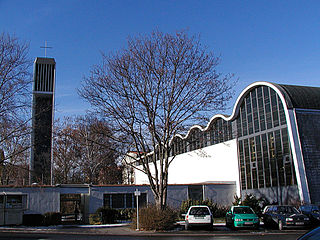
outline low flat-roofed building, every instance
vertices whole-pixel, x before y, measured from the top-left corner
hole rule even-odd
[[[89,223],[89,218],[90,214],[94,214],[100,207],[108,207],[117,209],[136,208],[136,199],[134,192],[138,189],[141,193],[139,200],[139,206],[144,206],[148,204],[154,204],[154,200],[152,192],[149,185],[99,185],[77,184],[63,184],[54,186],[43,186],[39,185],[18,187],[0,186],[0,192],[9,192],[23,197],[23,208],[19,208],[22,214],[44,214],[50,212],[61,212],[63,221],[76,220],[72,218],[76,214],[81,217],[80,221],[83,223]],[[205,199],[209,199],[221,206],[227,206],[232,205],[233,197],[236,193],[236,187],[235,182],[207,182],[202,183],[185,185],[181,184],[171,185],[168,186],[168,205],[173,208],[180,208],[182,202],[189,199],[200,200]],[[9,225],[8,222],[0,222],[0,225]],[[0,212],[1,210],[1,193],[0,195]]]

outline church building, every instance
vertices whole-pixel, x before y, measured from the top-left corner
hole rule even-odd
[[[267,199],[272,203],[285,204],[313,203],[320,204],[320,87],[297,86],[278,84],[267,82],[255,82],[244,89],[235,103],[232,114],[228,116],[219,114],[214,116],[205,127],[196,125],[190,128],[186,135],[176,135],[172,140],[172,154],[175,158],[169,168],[169,184],[186,184],[204,182],[212,182],[235,181],[238,195],[254,194],[255,196]],[[135,184],[143,184],[147,183],[146,175],[136,169],[135,174]]]

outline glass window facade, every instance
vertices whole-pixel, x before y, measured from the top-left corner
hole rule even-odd
[[[191,185],[189,186],[188,187],[188,199],[202,201],[203,199],[203,186],[201,185]]]
[[[171,156],[176,155],[195,150],[212,145],[224,142],[235,138],[235,134],[233,134],[232,127],[232,122],[224,120],[220,118],[215,120],[214,120],[206,131],[203,131],[198,128],[193,128],[188,135],[187,139],[183,139],[177,136],[173,140],[171,144]]]
[[[175,137],[172,143],[172,154],[176,155],[208,146],[221,143],[236,138],[238,139],[238,156],[241,186],[241,190],[264,188],[279,186],[288,186],[296,184],[296,178],[293,165],[285,114],[283,105],[278,95],[272,88],[265,86],[257,86],[245,95],[240,105],[238,114],[234,120],[230,121],[226,121],[221,118],[214,119],[210,124],[206,131],[196,128],[192,129],[186,139]]]
[[[108,194],[104,194],[104,207],[115,208],[136,208],[136,196],[133,194],[135,193],[112,193]],[[139,197],[139,207],[141,207],[146,206],[147,202],[147,194],[145,193],[141,193],[141,194]]]
[[[296,179],[294,172],[286,122],[284,108],[276,92],[272,89],[266,86],[262,86],[254,89],[248,93],[240,107],[240,112],[236,120],[237,124],[238,148],[241,185],[242,190],[281,186],[287,186],[296,184]]]

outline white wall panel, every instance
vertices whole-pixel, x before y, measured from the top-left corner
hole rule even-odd
[[[229,141],[182,154],[176,156],[169,168],[169,184],[188,184],[206,182],[213,182],[236,181],[238,195],[240,194],[239,179],[239,174],[237,156],[237,150],[236,139],[234,139]],[[149,184],[147,175],[138,170],[135,170],[135,184]]]

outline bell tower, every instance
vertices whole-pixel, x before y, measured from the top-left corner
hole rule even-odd
[[[53,124],[54,102],[55,76],[55,62],[54,58],[38,58],[35,59],[34,65],[33,86],[32,115],[32,130],[31,141],[32,145],[31,149],[30,168],[30,184],[37,183],[47,185],[52,185],[52,132]]]

